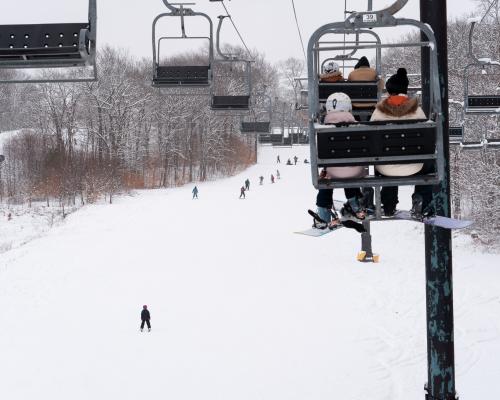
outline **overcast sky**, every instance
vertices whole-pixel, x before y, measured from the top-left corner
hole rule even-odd
[[[225,3],[249,47],[265,53],[269,60],[274,61],[285,59],[291,56],[303,57],[292,11],[291,0],[226,0]],[[151,57],[151,27],[153,19],[159,14],[167,10],[161,0],[98,0],[98,45],[108,44],[128,48],[131,54],[141,57]],[[0,24],[16,24],[62,22],[84,22],[87,16],[88,0],[18,0],[3,2],[0,17]],[[299,20],[305,44],[313,31],[323,24],[343,20],[344,0],[295,0]],[[456,17],[474,10],[474,0],[448,0],[449,17]],[[217,16],[223,13],[221,3],[199,0],[193,8],[198,11],[207,13],[214,18],[214,29],[216,25]],[[419,0],[410,0],[407,6],[397,15],[419,19]],[[229,22],[223,31],[223,41],[236,44],[240,43]],[[367,8],[367,0],[347,0],[348,9],[361,11]],[[194,21],[188,25],[189,34],[202,34],[204,25]],[[179,23],[170,18],[165,23],[171,33],[179,33]],[[374,9],[380,9],[392,3],[392,0],[373,0]],[[391,32],[386,36],[391,40],[396,40],[402,32]]]

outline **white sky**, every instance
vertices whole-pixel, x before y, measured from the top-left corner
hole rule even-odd
[[[302,52],[295,24],[290,0],[226,0],[226,4],[249,47],[258,49],[274,62],[292,56],[302,58]],[[168,11],[161,0],[98,0],[98,45],[108,44],[129,49],[132,55],[151,58],[151,28],[153,19],[159,14]],[[87,16],[88,0],[18,0],[14,2],[4,2],[0,16],[0,24],[16,24],[62,22],[84,22]],[[295,0],[300,24],[306,47],[310,34],[322,24],[343,20],[344,0]],[[207,13],[214,18],[214,32],[216,26],[217,16],[224,13],[221,4],[207,0],[199,0],[193,8],[198,11]],[[449,17],[456,17],[474,10],[473,0],[448,0]],[[418,19],[419,15],[419,0],[410,0],[408,6],[397,15]],[[240,43],[229,22],[223,31],[223,41],[236,44]],[[348,0],[348,10],[365,10],[367,4],[367,0]],[[392,0],[373,0],[374,9],[380,9],[392,3]],[[164,22],[178,30],[178,21],[169,19]],[[401,31],[388,34],[390,40],[397,39]],[[192,25],[190,32],[195,33]]]

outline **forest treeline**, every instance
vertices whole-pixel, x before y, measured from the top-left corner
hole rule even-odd
[[[235,174],[256,161],[256,138],[239,133],[240,117],[216,114],[209,109],[209,98],[206,93],[184,96],[151,87],[151,64],[149,60],[138,60],[118,48],[104,47],[98,53],[99,81],[90,83],[74,84],[0,85],[0,131],[23,130],[11,138],[0,137],[6,161],[1,165],[0,194],[3,201],[26,203],[34,201],[56,202],[61,205],[92,202],[104,196],[110,201],[115,194],[132,189],[168,187]],[[474,219],[479,238],[487,243],[498,241],[500,226],[494,215],[500,211],[500,157],[498,151],[486,150],[462,151],[456,145],[451,150],[452,208],[455,217]],[[272,125],[276,127],[307,126],[307,113],[294,111],[297,90],[293,78],[305,75],[304,61],[292,58],[274,65],[255,51],[252,64],[253,96],[251,119],[268,119],[268,95],[272,100]],[[464,96],[464,69],[472,60],[468,53],[468,38],[470,26],[466,17],[449,22],[449,98],[461,102]],[[500,60],[500,27],[498,7],[493,9],[478,28],[474,37],[474,51],[477,56]],[[420,49],[388,49],[383,56],[383,74],[392,74],[400,67],[406,67],[410,73],[419,73]],[[465,117],[465,140],[473,141],[500,136],[498,115]],[[470,89],[473,94],[487,94],[500,85],[499,68],[473,68]],[[236,67],[222,71],[223,91],[233,94],[244,91],[244,80]],[[450,109],[450,124],[459,124],[461,112],[454,105]],[[478,8],[488,8],[488,1],[478,0]],[[193,59],[204,58],[203,54],[184,55]],[[244,49],[230,48],[228,52],[241,54]],[[410,35],[400,40],[418,40]]]

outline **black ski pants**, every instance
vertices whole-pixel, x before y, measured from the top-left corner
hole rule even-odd
[[[141,327],[139,328],[143,329],[145,324],[147,324],[148,329],[152,329],[151,328],[150,320],[142,320]]]

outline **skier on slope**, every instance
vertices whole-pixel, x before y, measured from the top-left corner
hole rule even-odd
[[[144,304],[143,309],[141,312],[141,321],[140,331],[142,332],[144,328],[144,325],[147,324],[148,329],[149,333],[151,331],[151,327],[150,320],[151,319],[149,310],[147,309],[147,305],[145,305]]]
[[[198,189],[196,185],[192,191],[193,197],[192,199],[196,199],[194,198],[198,199]]]
[[[277,155],[277,163],[278,163],[282,162],[280,161],[280,157],[281,156]]]
[[[259,184],[262,185],[263,185],[264,178],[265,177],[261,176],[259,178]]]
[[[246,191],[249,191],[250,189],[250,180],[247,178],[245,181],[245,187]]]
[[[279,170],[276,170],[276,175],[277,179],[280,179],[280,174]]]
[[[245,199],[246,198],[245,194],[245,190],[246,192],[245,186],[242,186],[240,190],[240,197],[238,198],[242,199],[241,198]]]
[[[273,174],[271,174],[271,183],[274,184],[275,182],[275,178]]]
[[[295,154],[294,159],[294,165],[296,165],[298,160],[298,158]]]

